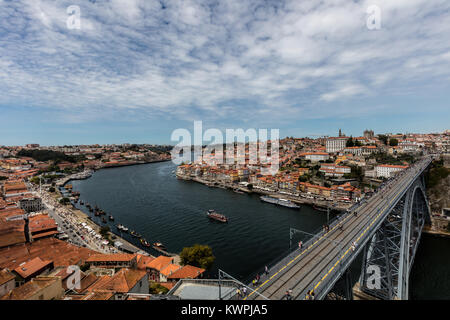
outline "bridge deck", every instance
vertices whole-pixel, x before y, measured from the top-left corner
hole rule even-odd
[[[275,265],[267,276],[263,275],[260,280],[261,284],[256,286],[255,292],[250,292],[246,299],[263,299],[263,297],[271,299],[283,299],[287,290],[292,290],[292,297],[296,299],[304,299],[308,290],[314,290],[315,298],[323,298],[330,285],[334,283],[371,237],[376,228],[377,224],[382,222],[385,216],[389,213],[389,209],[397,203],[408,189],[411,184],[429,163],[429,159],[425,159],[400,174],[396,179],[392,180],[353,211],[357,211],[357,217],[351,212],[347,213],[332,227],[328,233],[320,235],[304,248],[295,250]],[[356,250],[352,248],[352,243],[356,243]]]

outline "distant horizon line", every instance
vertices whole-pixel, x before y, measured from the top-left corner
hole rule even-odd
[[[0,147],[25,147],[28,145],[39,145],[39,147],[65,147],[88,146],[96,146],[94,145],[103,146],[109,146],[142,145],[167,146],[175,147],[177,144],[176,142],[172,144],[168,143],[148,143],[150,142],[142,143],[125,142],[123,143],[107,143],[99,144],[101,143],[81,144],[73,144],[51,145],[42,145],[39,143],[33,142],[35,143],[28,143],[21,145],[6,145],[0,144]],[[374,136],[385,135],[420,135],[429,134],[436,135],[448,133],[449,129],[445,129],[441,132],[437,132],[419,133],[410,132],[404,133],[400,132],[394,133],[380,133],[374,134]],[[307,138],[312,139],[318,139],[323,138],[336,137],[337,136],[323,135],[308,135],[301,137],[297,137],[290,135],[284,137],[278,140],[288,139],[286,138],[303,139]],[[342,137],[353,137],[353,135],[346,135]],[[371,130],[370,128],[365,130]],[[194,143],[190,145],[195,145]]]

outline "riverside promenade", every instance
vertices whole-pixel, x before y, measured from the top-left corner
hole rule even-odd
[[[205,180],[197,177],[193,177],[186,175],[176,174],[177,178],[182,180],[191,181],[197,182],[205,185],[209,187],[214,187],[218,188],[234,190],[238,190],[250,194],[256,194],[265,195],[276,198],[280,198],[289,200],[297,204],[309,205],[310,206],[316,206],[325,209],[329,206],[330,210],[345,211],[353,205],[353,203],[346,203],[320,200],[309,194],[301,194],[297,196],[282,193],[275,191],[268,191],[254,186],[251,190],[245,187],[238,184],[230,183],[222,183],[211,181]]]

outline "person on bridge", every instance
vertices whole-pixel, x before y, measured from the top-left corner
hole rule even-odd
[[[267,276],[269,274],[269,270],[267,264],[265,267],[265,275]]]
[[[292,300],[292,295],[291,297],[290,293],[288,289],[285,294],[286,301],[287,300]]]
[[[298,245],[300,250],[302,249],[302,245],[303,245],[302,241],[299,241]]]

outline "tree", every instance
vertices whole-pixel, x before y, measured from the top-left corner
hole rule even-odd
[[[394,138],[393,138],[389,140],[389,145],[392,146],[397,146],[398,144],[398,140]]]
[[[346,145],[346,147],[353,147],[354,145],[353,138],[351,137],[347,140]]]
[[[379,136],[379,140],[381,140],[386,146],[388,143],[388,137],[385,135],[379,135],[378,138]]]
[[[59,202],[61,202],[59,203],[65,205],[69,203],[70,203],[70,199],[66,197],[62,198]]]
[[[184,247],[180,254],[181,264],[186,265],[188,264],[194,266],[206,269],[210,269],[213,264],[215,260],[215,256],[213,255],[211,247],[204,245],[196,244],[191,247]]]
[[[169,290],[165,287],[161,285],[160,284],[155,282],[151,282],[149,286],[149,293],[152,294],[166,294]]]
[[[298,180],[301,182],[307,182],[309,179],[307,175],[302,175],[301,177],[300,175]]]
[[[108,233],[110,230],[109,226],[103,226],[100,228],[100,232],[99,232],[104,238],[108,238]]]
[[[36,176],[32,178],[29,180],[29,181],[34,184],[39,184],[40,180],[40,178]]]

